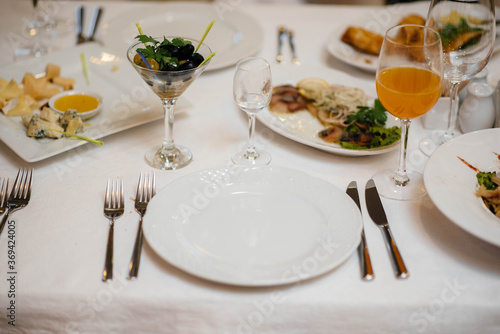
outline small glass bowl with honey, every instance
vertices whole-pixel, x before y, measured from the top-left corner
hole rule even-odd
[[[101,109],[102,105],[102,96],[95,92],[72,90],[70,91],[65,91],[51,97],[49,101],[49,107],[59,113],[64,114],[68,109],[76,110],[79,117],[85,121],[97,115]]]

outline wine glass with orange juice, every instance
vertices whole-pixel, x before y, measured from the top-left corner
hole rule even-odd
[[[443,65],[441,39],[437,32],[427,27],[416,25],[401,25],[390,28],[386,33],[380,54],[376,77],[376,87],[379,100],[389,113],[400,119],[401,125],[401,143],[398,170],[386,170],[376,173],[373,178],[381,195],[387,198],[399,200],[411,200],[420,198],[426,195],[421,173],[407,170],[406,163],[408,136],[411,121],[429,111],[437,101],[441,94]]]

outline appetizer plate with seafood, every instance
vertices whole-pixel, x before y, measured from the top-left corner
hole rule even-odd
[[[377,67],[378,59],[378,55],[385,33],[387,29],[397,24],[403,23],[418,24],[425,24],[425,19],[429,8],[429,4],[425,2],[418,2],[409,4],[399,4],[390,6],[386,6],[381,9],[373,9],[361,16],[355,19],[349,18],[349,20],[338,24],[329,35],[327,41],[326,48],[331,55],[343,62],[360,69],[370,72],[375,72]]]
[[[0,113],[0,140],[24,160],[31,163],[45,159],[86,144],[90,141],[96,143],[96,139],[155,120],[163,118],[162,106],[155,103],[155,96],[143,82],[136,80],[136,74],[125,59],[105,51],[95,43],[86,43],[76,47],[48,54],[44,56],[11,64],[0,69],[2,79],[9,82],[5,87],[0,87],[0,104],[4,104]],[[78,116],[77,112],[65,119],[49,107],[49,98],[72,91],[79,92],[99,92],[98,99],[100,112],[91,118],[80,117],[68,128],[69,119]],[[51,68],[58,68],[60,75],[57,80],[49,79]],[[185,99],[179,99],[177,112],[190,105]],[[61,134],[61,132],[77,135],[86,139],[80,139]],[[9,104],[17,99],[15,108],[9,109]],[[43,90],[35,85],[45,80]],[[2,103],[2,98],[6,98],[8,103]],[[15,93],[20,97],[12,98]]]
[[[500,189],[485,191],[480,184],[484,183],[486,173],[493,173],[500,174],[500,127],[469,133],[458,137],[442,145],[432,154],[427,163],[424,172],[424,180],[429,196],[442,213],[454,223],[469,233],[496,246],[500,246],[500,217],[496,216],[485,203],[482,196],[487,196],[491,192],[497,192],[496,197],[498,202],[498,193]],[[495,180],[490,184],[495,188]]]
[[[235,64],[239,59],[256,54],[260,50],[264,36],[263,31],[259,23],[249,16],[237,9],[233,9],[229,12],[218,12],[216,5],[211,3],[189,2],[169,2],[167,3],[155,3],[155,7],[144,7],[140,9],[124,13],[107,24],[103,32],[103,42],[106,47],[115,52],[122,52],[135,41],[134,37],[138,34],[135,26],[129,22],[138,22],[144,31],[153,36],[161,36],[165,35],[198,38],[200,34],[212,20],[216,21],[204,42],[213,50],[217,50],[217,56],[213,58],[208,66],[206,71],[221,69]]]
[[[398,148],[399,138],[398,120],[377,107],[376,93],[374,84],[354,78],[346,73],[323,67],[307,66],[277,66],[272,68],[274,92],[272,100],[268,108],[263,110],[257,114],[257,119],[277,133],[302,144],[332,153],[348,156],[361,156],[382,154]],[[385,133],[373,142],[381,143],[375,146],[372,142],[373,138],[368,138],[368,131],[362,131],[351,135],[340,129],[336,124],[343,123],[341,128],[351,130],[343,124],[353,124],[359,122],[350,119],[355,115],[370,114],[374,112],[376,119],[383,119],[384,125],[372,124]],[[320,100],[312,100],[315,91],[320,91],[324,88],[328,94],[327,98]],[[324,104],[334,107],[328,109],[333,112],[325,112],[320,106]],[[298,96],[298,101],[291,100],[291,96]],[[335,110],[337,106],[341,108],[342,113]],[[342,109],[346,106],[350,107],[349,111]],[[372,129],[371,125],[365,129]],[[345,94],[342,98],[339,93]],[[288,89],[292,90],[290,96]]]

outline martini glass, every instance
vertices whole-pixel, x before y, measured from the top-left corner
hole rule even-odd
[[[186,166],[192,159],[192,154],[187,148],[174,143],[173,129],[174,123],[174,108],[177,100],[194,81],[206,68],[210,60],[204,64],[195,68],[181,71],[163,71],[155,70],[137,65],[133,62],[134,57],[138,48],[144,48],[143,42],[138,42],[129,47],[127,53],[127,57],[134,68],[153,91],[161,100],[164,109],[165,135],[162,144],[153,148],[145,153],[145,161],[151,166],[158,169],[167,170],[174,170]],[[205,58],[211,53],[211,49],[203,43],[197,51]],[[184,40],[189,41],[196,46],[199,42],[193,39],[182,37]],[[167,36],[166,38],[170,40],[179,36]],[[162,40],[164,37],[156,37],[155,40]]]

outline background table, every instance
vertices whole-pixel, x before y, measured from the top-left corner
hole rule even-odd
[[[428,197],[410,202],[382,200],[395,237],[411,274],[408,280],[395,279],[380,232],[367,215],[363,195],[361,199],[367,238],[376,275],[373,282],[362,282],[356,253],[340,267],[322,276],[296,284],[265,288],[239,288],[204,281],[176,269],[158,257],[146,242],[143,251],[139,280],[130,282],[125,279],[139,217],[132,208],[139,171],[151,170],[143,160],[144,152],[163,138],[163,121],[156,121],[104,138],[104,147],[87,145],[40,162],[27,164],[5,145],[0,142],[0,176],[14,178],[19,166],[35,167],[35,180],[32,198],[28,207],[15,213],[17,250],[16,327],[9,326],[7,316],[8,298],[7,241],[5,230],[0,241],[0,333],[11,333],[306,333],[500,333],[500,249],[471,236],[443,216]],[[195,156],[193,162],[182,170],[157,172],[157,185],[159,190],[182,176],[207,168],[229,164],[231,154],[246,142],[247,119],[232,101],[232,79],[234,67],[218,71],[206,72],[185,93],[194,106],[175,120],[175,140],[190,148]],[[334,26],[376,9],[372,7],[320,5],[270,5],[246,5],[242,2],[228,2],[257,19],[265,31],[261,56],[271,60],[275,57],[277,25],[283,24],[295,29],[299,57],[304,64],[315,64],[343,71],[374,84],[374,75],[351,67],[331,57],[325,49],[326,39]],[[272,165],[291,167],[311,174],[344,189],[352,179],[362,187],[376,170],[397,166],[398,151],[376,156],[352,158],[326,153],[289,140],[257,123],[257,143],[272,155]],[[125,215],[115,224],[115,280],[108,284],[101,282],[100,275],[103,267],[108,225],[102,213],[103,194],[107,178],[117,176],[124,178],[126,203]],[[31,2],[8,0],[0,3],[0,66],[13,62],[8,33],[16,30]],[[100,32],[107,21],[126,11],[159,3],[101,2],[84,2],[88,14],[93,6],[103,5],[105,9]],[[411,131],[409,163],[411,168],[423,171],[427,158],[418,152],[417,143],[426,134],[417,119]],[[72,18],[76,2],[55,1],[59,17]],[[74,36],[69,33],[60,37],[54,48],[63,49],[73,46]],[[500,59],[497,55],[487,67],[499,70]]]

